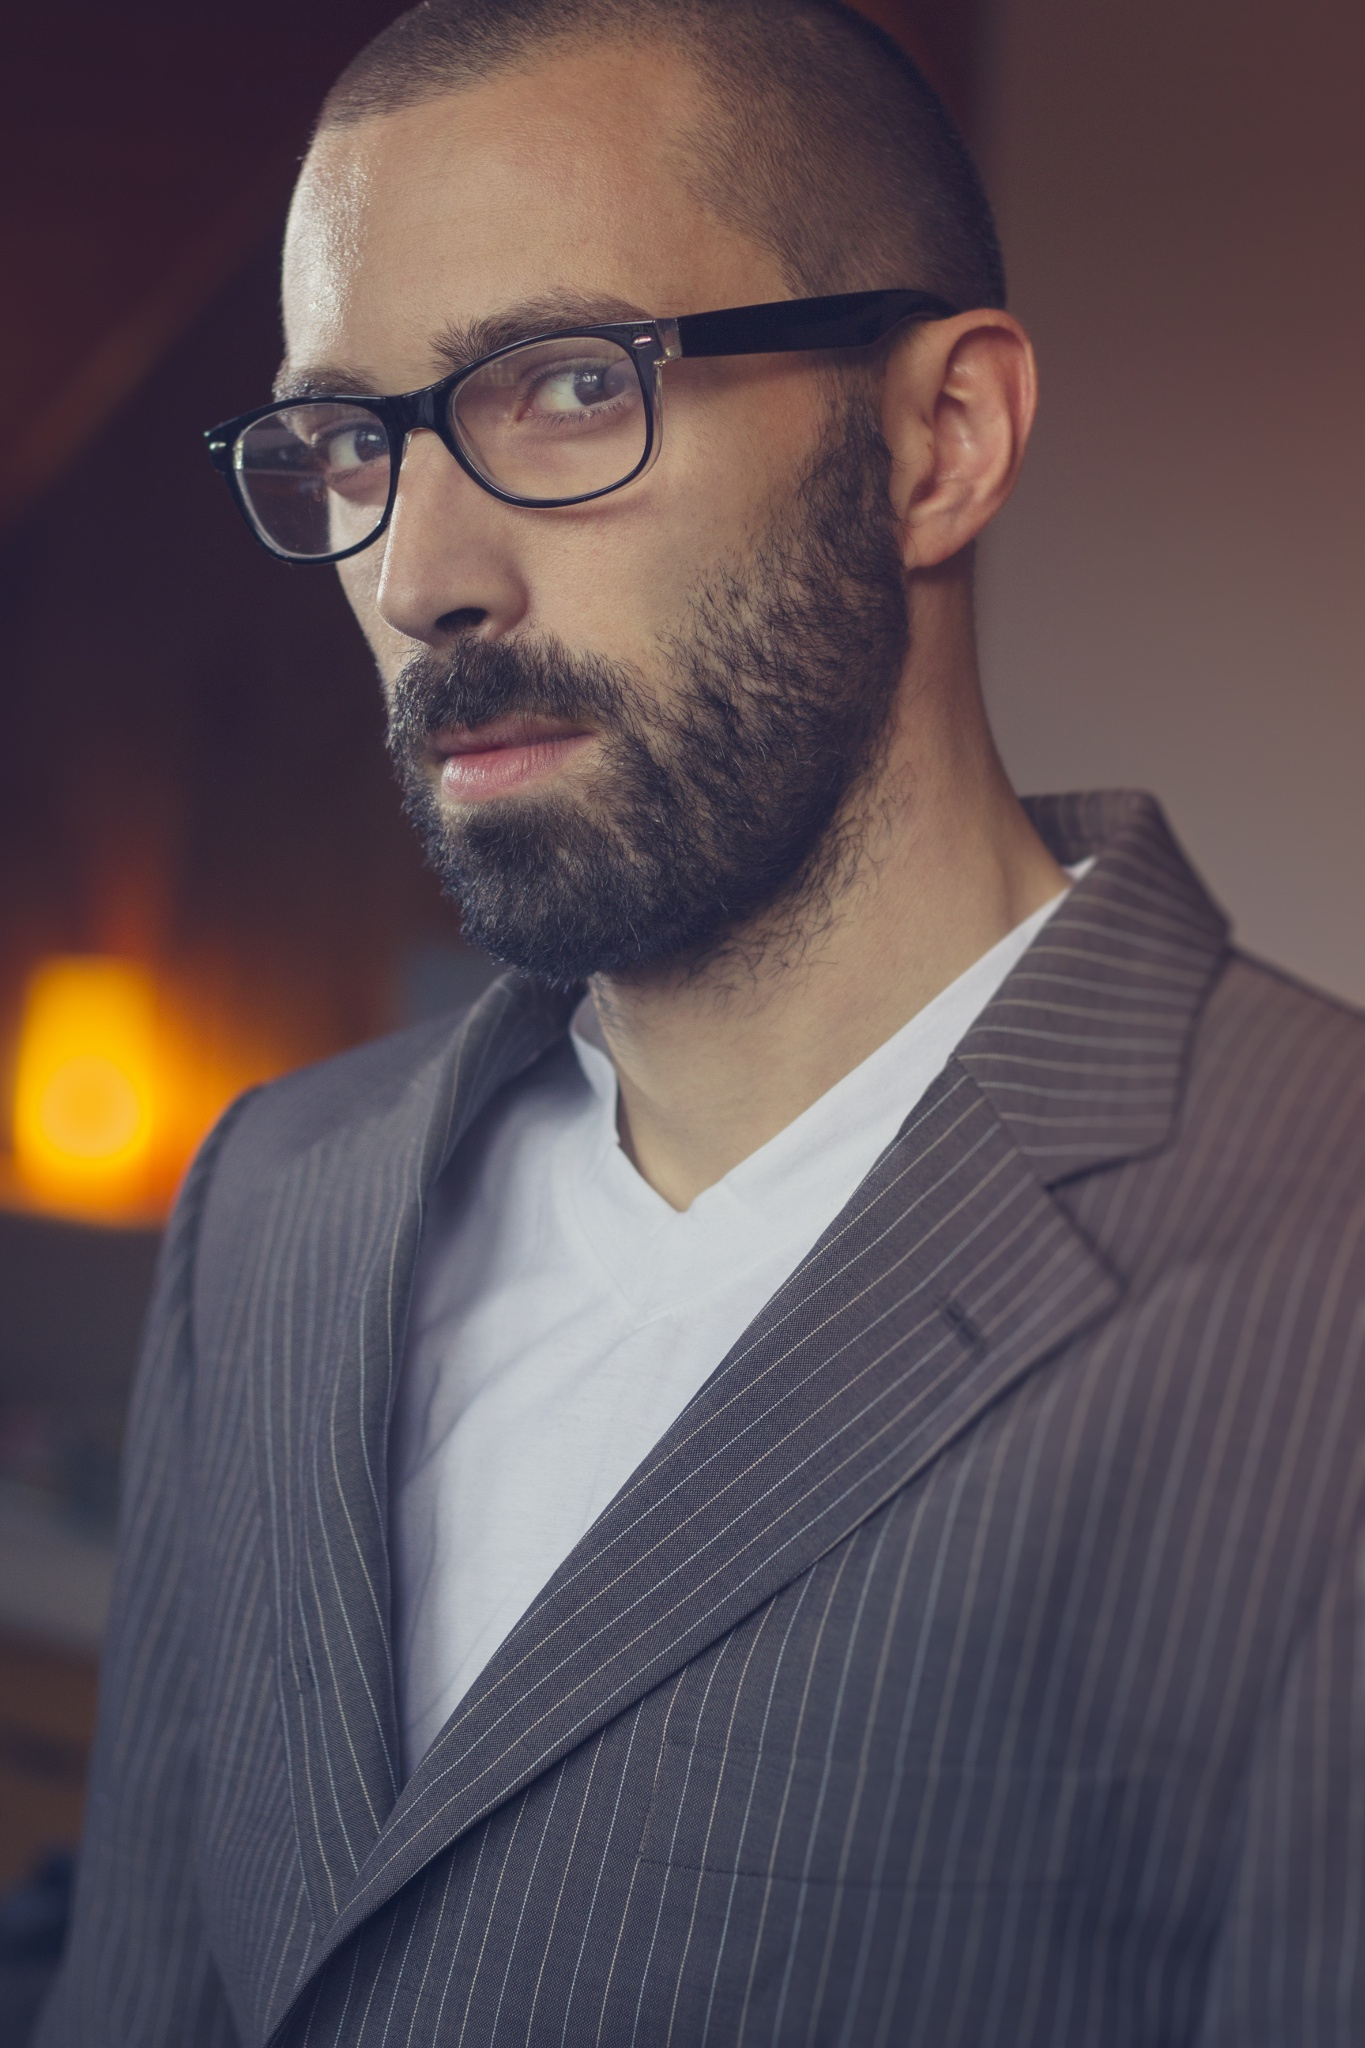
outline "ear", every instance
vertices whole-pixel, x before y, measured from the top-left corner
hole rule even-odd
[[[1034,417],[1037,395],[1036,363],[1030,341],[1018,322],[1004,312],[986,308],[910,329],[895,345],[887,362],[882,395],[882,430],[892,457],[891,494],[907,569],[924,569],[943,563],[967,547],[1006,501],[1018,475]]]

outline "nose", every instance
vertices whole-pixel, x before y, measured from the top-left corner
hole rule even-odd
[[[375,598],[383,620],[403,636],[436,649],[469,632],[500,638],[524,617],[529,597],[515,557],[516,513],[473,483],[431,430],[416,430],[405,448],[393,514],[383,541],[383,559]]]

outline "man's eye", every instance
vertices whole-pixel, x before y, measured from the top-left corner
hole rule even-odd
[[[568,415],[585,412],[619,395],[623,381],[617,366],[610,364],[578,364],[556,368],[537,380],[531,399],[531,409],[541,413]]]
[[[328,468],[337,471],[348,471],[385,459],[387,455],[387,440],[382,428],[375,424],[360,422],[332,432],[321,443],[320,452]]]

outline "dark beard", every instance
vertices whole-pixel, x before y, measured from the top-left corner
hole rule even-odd
[[[674,687],[657,704],[631,666],[569,651],[555,640],[459,641],[447,655],[421,655],[402,671],[392,693],[388,742],[409,810],[444,889],[462,908],[466,936],[496,959],[548,984],[570,987],[597,973],[624,974],[665,963],[694,968],[735,947],[762,913],[768,943],[778,923],[791,941],[818,919],[818,901],[855,853],[851,796],[872,770],[885,735],[908,637],[903,575],[887,488],[889,455],[862,397],[845,401],[802,485],[790,531],[773,528],[744,570],[727,570],[694,599],[690,634],[664,647]],[[590,722],[602,732],[601,761],[586,793],[489,801],[456,818],[442,810],[430,776],[429,738],[443,727],[474,727],[514,712]]]

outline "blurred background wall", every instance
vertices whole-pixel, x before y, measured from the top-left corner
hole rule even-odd
[[[1245,945],[1357,1003],[1365,1001],[1365,374],[1365,263],[1360,214],[1365,187],[1365,11],[1356,0],[996,0],[983,32],[978,137],[1010,267],[1013,306],[1034,333],[1042,361],[1043,411],[1021,490],[982,547],[981,624],[990,703],[1009,766],[1024,789],[1140,784],[1158,792]]]
[[[122,1411],[162,1213],[194,1137],[237,1088],[454,1000],[483,974],[420,866],[386,769],[372,668],[329,574],[279,568],[249,541],[203,455],[199,430],[265,394],[277,359],[276,250],[289,188],[315,102],[342,62],[392,11],[388,0],[238,0],[231,10],[69,0],[60,9],[9,9],[0,32],[0,261],[7,286],[0,335],[0,1783],[0,1887],[76,1831],[104,1607]],[[1023,788],[1140,782],[1158,792],[1250,944],[1341,994],[1365,999],[1362,929],[1365,580],[1357,570],[1365,399],[1358,209],[1365,141],[1358,105],[1363,15],[1340,0],[867,0],[866,10],[913,48],[974,138],[1000,211],[1015,301],[1042,349],[1044,414],[1023,490],[983,548],[981,612],[989,694],[1009,763]],[[60,1923],[61,1866],[13,1929],[0,1906],[0,1964],[46,1968],[32,1928]]]

